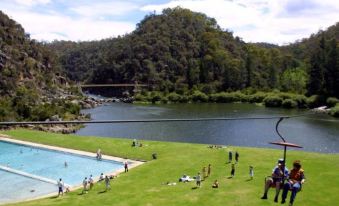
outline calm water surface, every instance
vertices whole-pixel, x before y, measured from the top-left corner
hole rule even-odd
[[[238,120],[234,121],[183,122],[151,123],[109,124],[88,124],[77,132],[78,135],[88,135],[95,136],[116,137],[166,141],[201,143],[243,146],[260,147],[269,147],[278,148],[277,146],[269,145],[268,142],[280,140],[278,136],[275,132],[275,126],[276,120]],[[302,110],[293,110],[269,108],[252,104],[183,104],[161,105],[139,105],[116,103],[112,103],[92,109],[83,110],[83,113],[90,113],[93,120],[106,120],[111,119],[118,120],[141,119],[178,118],[195,118],[218,117],[248,117],[286,115],[294,115],[306,112]],[[314,116],[302,117],[284,120],[280,125],[280,130],[283,136],[290,142],[302,145],[304,150],[329,153],[339,153],[339,120],[323,114],[318,114]]]

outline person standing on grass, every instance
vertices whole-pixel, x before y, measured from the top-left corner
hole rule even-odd
[[[197,187],[200,187],[201,185],[201,176],[199,171],[198,174],[196,178],[196,183]]]
[[[89,183],[89,189],[91,190],[92,189],[94,185],[94,181],[92,177],[92,175],[90,175],[88,183]]]
[[[208,165],[207,176],[210,176],[211,172],[211,164]]]
[[[124,164],[125,173],[128,172],[128,163],[127,160]]]
[[[254,176],[254,170],[253,166],[249,166],[249,171],[250,179],[252,180]]]
[[[232,151],[229,151],[229,163],[233,162],[232,161]]]
[[[82,194],[87,193],[87,183],[88,185],[87,177],[85,177],[83,181],[83,189]]]
[[[63,193],[64,184],[61,178],[60,178],[58,182],[57,181],[58,189],[58,198],[60,195],[60,193],[63,197],[64,191]]]
[[[207,174],[206,167],[203,167],[202,171],[203,177],[203,181],[207,176]]]
[[[110,179],[106,174],[105,178],[105,182],[106,190],[105,191],[112,189],[111,188],[110,183]]]
[[[235,173],[235,164],[232,164],[231,169],[231,177],[234,177]]]
[[[235,160],[237,164],[239,159],[239,154],[236,150],[235,156]]]

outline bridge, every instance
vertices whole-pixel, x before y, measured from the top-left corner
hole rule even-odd
[[[90,88],[107,87],[135,87],[133,88],[142,87],[148,87],[148,85],[146,84],[85,84],[81,85],[80,83],[79,87],[84,88]]]

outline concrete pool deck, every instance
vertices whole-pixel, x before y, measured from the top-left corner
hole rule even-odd
[[[47,145],[36,143],[13,139],[6,135],[0,134],[0,141],[22,145],[27,146],[38,148],[67,153],[73,155],[78,155],[83,156],[86,158],[90,157],[91,158],[96,158],[96,153],[89,152],[85,151],[71,149],[60,147]],[[47,178],[31,174],[10,168],[9,167],[0,165],[0,170],[12,173],[30,178],[57,185],[57,181]],[[128,162],[128,169],[132,169],[145,163],[145,161],[128,159],[106,155],[102,155],[102,160],[107,160],[112,161],[119,162],[123,164],[124,162]],[[40,196],[32,198],[27,198],[8,202],[0,203],[0,205],[12,203],[28,201],[38,199],[49,197],[57,195],[57,186],[55,192]],[[119,174],[124,172],[124,168],[122,168],[110,173],[105,173],[105,175],[112,176],[118,176]],[[64,185],[70,189],[72,191],[83,187],[81,183],[70,187],[70,186],[66,184]],[[93,178],[96,183],[99,179],[99,176]]]

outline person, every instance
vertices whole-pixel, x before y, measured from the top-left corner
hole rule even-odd
[[[183,183],[194,181],[194,179],[189,176],[185,174],[183,176],[179,178],[179,182],[185,182]]]
[[[219,184],[217,180],[216,179],[212,185],[212,188],[219,188]]]
[[[289,205],[292,206],[297,193],[301,188],[303,183],[305,182],[305,178],[304,171],[301,167],[301,164],[299,160],[295,160],[293,164],[293,168],[290,172],[288,181],[284,184],[283,188],[282,199],[281,203],[284,204],[287,196],[288,191],[291,190],[290,202]]]
[[[127,160],[124,164],[125,173],[128,172],[128,163]]]
[[[132,147],[136,147],[137,145],[137,140],[135,138],[132,143]]]
[[[282,183],[285,177],[288,177],[289,173],[288,168],[286,167],[283,159],[279,159],[278,162],[277,166],[274,167],[271,177],[266,180],[265,185],[264,194],[261,199],[265,199],[269,198],[267,196],[268,191],[272,184],[273,185],[274,185],[276,189],[276,194],[274,200],[274,202],[278,202],[278,197],[280,192],[281,186]]]
[[[239,159],[239,154],[236,150],[235,156],[235,160],[237,164]]]
[[[82,194],[87,193],[87,183],[88,185],[87,177],[85,177],[83,181],[83,189]]]
[[[57,180],[58,190],[58,198],[60,195],[60,193],[63,197],[64,191],[63,193],[64,184],[61,178],[60,178],[58,182]]]
[[[210,176],[211,172],[211,164],[208,165],[207,176]]]
[[[105,191],[109,190],[111,188],[110,185],[110,179],[106,174],[105,178],[105,182],[106,190]]]
[[[205,168],[204,166],[202,170],[203,178],[204,180],[207,176],[206,166]]]
[[[229,163],[233,162],[232,161],[232,151],[229,151]]]
[[[99,177],[98,183],[99,182],[100,182],[104,180],[105,178],[103,173],[101,173]]]
[[[102,158],[101,149],[100,148],[97,150],[96,157],[97,160],[101,160]]]
[[[92,176],[91,174],[88,181],[89,185],[89,189],[91,190],[92,189],[94,185],[94,181],[92,177]]]
[[[200,187],[201,185],[201,177],[200,172],[199,172],[196,178],[196,183],[197,187]]]
[[[232,164],[231,169],[231,177],[234,177],[235,173],[235,164]]]
[[[67,168],[68,167],[68,163],[65,161],[64,163],[64,167]]]
[[[254,170],[253,166],[249,166],[249,171],[250,179],[252,180],[254,176]]]

